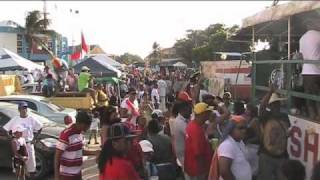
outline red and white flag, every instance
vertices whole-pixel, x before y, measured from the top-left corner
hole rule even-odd
[[[74,52],[74,53],[70,55],[70,59],[74,61],[76,61],[80,59],[81,59],[81,51],[78,51]]]
[[[86,52],[87,54],[88,52],[88,47],[85,41],[85,39],[83,34],[81,31],[81,46],[82,50]]]

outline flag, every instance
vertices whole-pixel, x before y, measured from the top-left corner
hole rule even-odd
[[[81,44],[82,50],[86,52],[87,54],[88,52],[88,47],[85,41],[83,33],[81,33]]]
[[[74,61],[79,60],[81,57],[81,51],[78,51],[74,52],[74,53],[70,55],[70,59]]]

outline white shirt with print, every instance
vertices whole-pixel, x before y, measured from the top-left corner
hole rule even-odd
[[[40,130],[43,126],[43,124],[38,120],[29,115],[25,118],[21,118],[20,116],[17,116],[13,118],[6,124],[2,127],[7,131],[12,131],[13,127],[17,125],[20,125],[24,127],[25,129],[25,131],[23,133],[22,138],[23,136],[26,140],[28,142],[33,140],[34,135],[33,133]]]

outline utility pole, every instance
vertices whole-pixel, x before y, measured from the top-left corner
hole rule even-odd
[[[44,28],[47,29],[47,4],[46,0],[43,0],[44,4],[43,2],[43,9],[44,23]]]

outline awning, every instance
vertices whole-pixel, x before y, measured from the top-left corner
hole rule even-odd
[[[284,19],[290,16],[297,14],[314,10],[316,10],[320,13],[320,2],[318,1],[294,1],[292,2],[275,6],[271,7],[252,16],[245,18],[242,23],[242,28],[244,28],[248,27],[267,22],[281,20],[279,19]]]
[[[10,51],[9,50],[4,48],[0,48],[0,71],[7,71],[24,70],[29,71],[29,72],[36,69],[41,70],[43,70],[44,66],[40,65],[22,57],[15,53]]]

